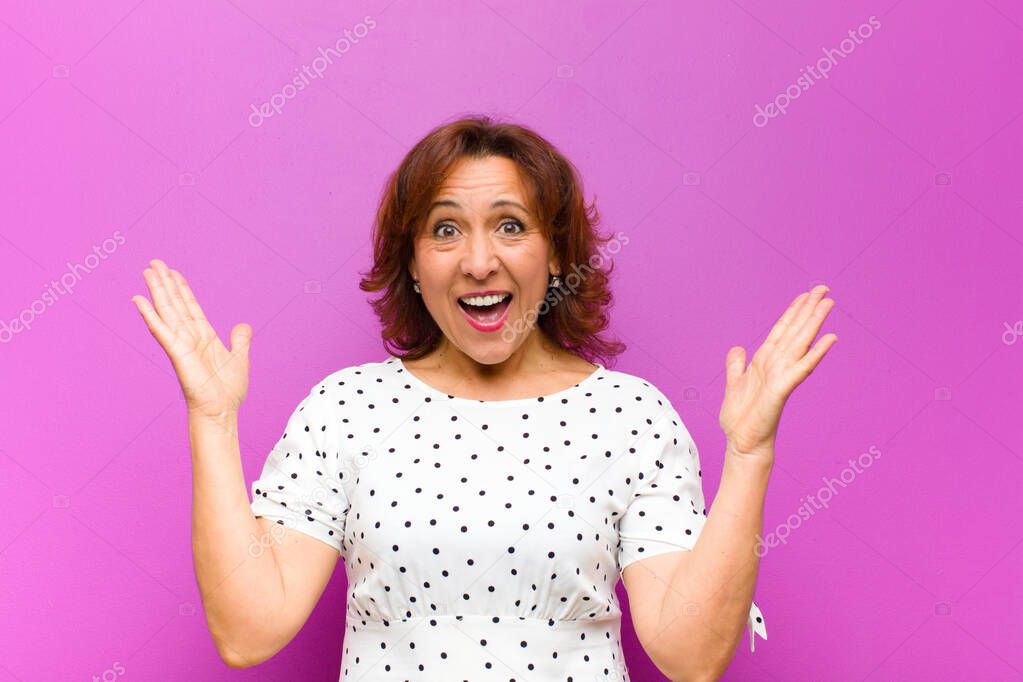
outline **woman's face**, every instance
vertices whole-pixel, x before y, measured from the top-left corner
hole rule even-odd
[[[548,276],[558,273],[554,252],[530,208],[528,189],[521,180],[516,163],[504,157],[492,156],[481,159],[464,158],[457,162],[436,195],[415,242],[414,256],[409,266],[410,274],[419,281],[424,304],[450,343],[480,363],[492,364],[504,361],[521,345],[535,325],[536,315],[547,292]],[[496,297],[472,301],[488,308],[460,302],[465,296],[496,291]]]

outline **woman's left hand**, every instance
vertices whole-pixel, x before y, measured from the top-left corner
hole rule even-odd
[[[793,301],[775,325],[746,368],[746,350],[740,346],[731,347],[726,357],[726,391],[718,420],[727,437],[729,453],[738,457],[773,462],[775,437],[782,409],[790,394],[814,369],[827,351],[837,340],[837,335],[831,333],[824,336],[809,350],[810,345],[835,302],[825,297],[829,287],[820,284],[809,292],[804,292]]]

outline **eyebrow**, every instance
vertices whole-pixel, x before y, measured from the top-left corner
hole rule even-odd
[[[495,201],[491,204],[491,208],[498,208],[504,206],[513,206],[518,208],[527,214],[529,210],[516,201],[505,199],[500,199]],[[442,206],[457,208],[462,208],[458,202],[450,199],[434,201],[429,207],[429,211],[433,211],[434,208]]]

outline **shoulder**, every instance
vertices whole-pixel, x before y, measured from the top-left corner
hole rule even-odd
[[[303,406],[315,409],[328,409],[341,405],[345,405],[358,398],[360,403],[385,391],[392,389],[397,376],[391,363],[386,360],[372,361],[348,366],[332,371],[311,385],[303,399]]]
[[[643,376],[616,370],[604,369],[602,374],[601,381],[606,394],[610,397],[616,396],[633,404],[638,404],[652,417],[656,419],[666,415],[674,409],[672,402],[665,393],[652,381]]]
[[[315,432],[321,446],[327,450],[337,450],[343,458],[352,453],[367,450],[381,428],[380,423],[393,413],[388,410],[397,385],[400,380],[392,365],[386,359],[350,365],[330,372],[311,385],[295,411],[298,421]]]
[[[311,387],[311,393],[334,393],[348,391],[366,390],[375,386],[379,386],[392,380],[395,374],[391,361],[385,359],[380,361],[370,361],[359,364],[355,364],[333,371],[322,378]]]
[[[642,413],[644,422],[650,427],[645,438],[664,443],[664,439],[673,444],[692,442],[692,437],[683,420],[679,407],[658,384],[644,376],[613,370],[604,370],[604,378],[606,395],[620,403],[628,403],[633,411],[637,409]]]

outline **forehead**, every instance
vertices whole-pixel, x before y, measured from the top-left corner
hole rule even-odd
[[[528,189],[515,162],[505,157],[497,156],[489,156],[484,158],[462,158],[453,165],[437,192],[438,197],[461,195],[474,195],[487,196],[505,195],[511,198],[527,199]]]

